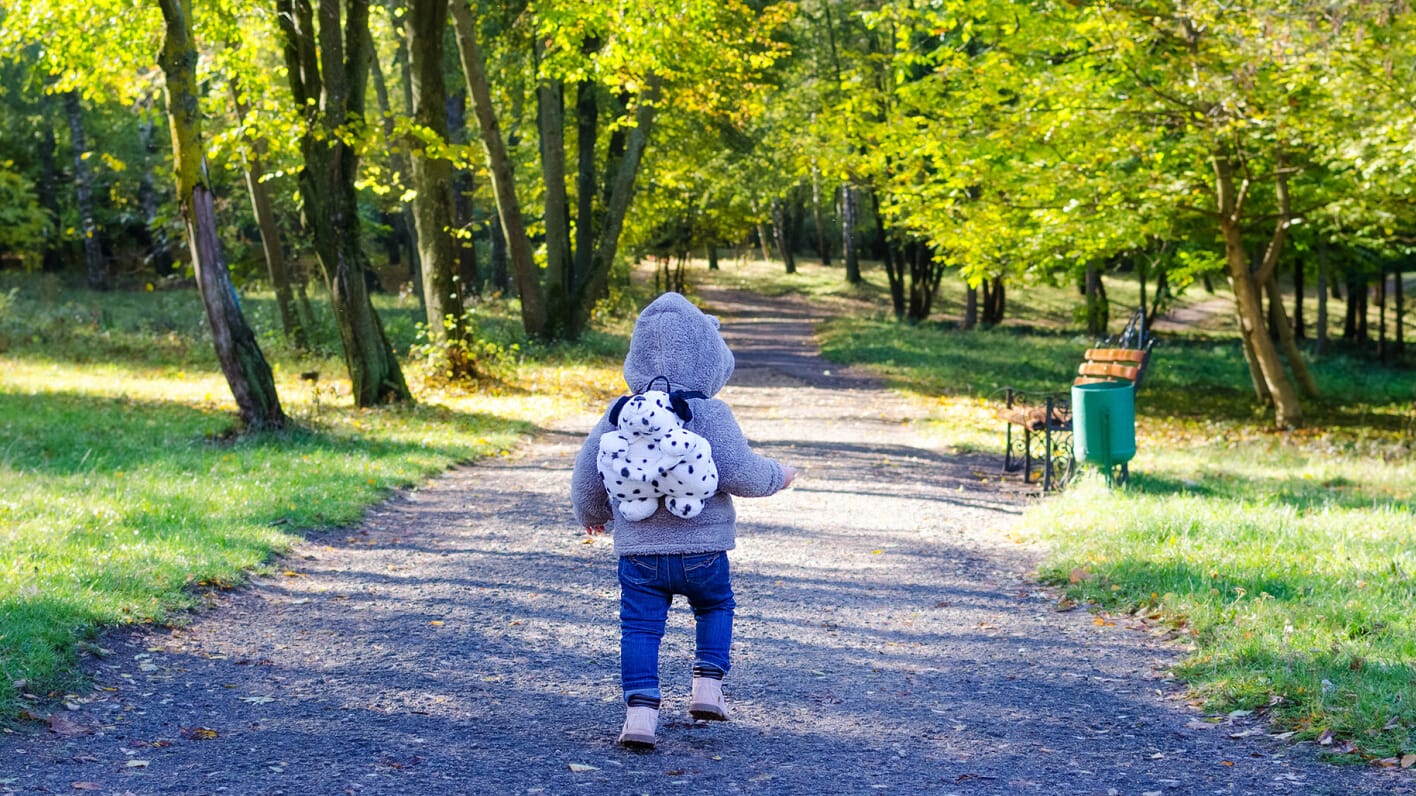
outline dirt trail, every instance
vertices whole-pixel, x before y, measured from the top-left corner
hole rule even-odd
[[[1099,626],[1083,611],[1057,614],[1053,597],[1026,578],[1040,551],[1012,540],[1025,500],[977,477],[998,461],[952,456],[921,443],[919,407],[817,357],[810,335],[813,310],[799,302],[704,289],[706,303],[721,310],[740,368],[724,395],[761,450],[802,467],[800,485],[773,498],[740,502],[739,547],[732,555],[739,608],[732,670],[725,684],[733,721],[695,724],[685,716],[692,625],[685,607],[676,604],[662,656],[665,703],[658,751],[641,755],[613,743],[623,714],[617,682],[617,592],[611,543],[585,540],[566,505],[571,460],[594,417],[560,418],[513,458],[461,468],[374,508],[360,527],[311,539],[282,563],[283,572],[228,595],[183,630],[116,634],[105,642],[116,653],[95,666],[96,690],[68,718],[78,735],[41,731],[0,736],[0,793],[215,794],[621,794],[625,793],[908,794],[1385,794],[1414,792],[1409,775],[1325,766],[1308,746],[1288,746],[1245,724],[1201,724],[1164,672],[1181,651],[1121,622]]]

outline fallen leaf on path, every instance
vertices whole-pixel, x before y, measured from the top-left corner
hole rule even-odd
[[[1192,719],[1185,724],[1185,727],[1190,729],[1209,730],[1214,729],[1216,725],[1212,723],[1197,719]]]
[[[1399,764],[1399,760],[1395,757],[1388,757],[1390,758],[1375,759],[1370,761],[1370,765],[1377,767],[1388,768],[1396,768]]]
[[[76,781],[71,783],[71,788],[75,790],[84,791],[97,791],[102,789],[101,785],[97,783],[86,781]]]
[[[147,768],[150,764],[150,760],[133,759],[128,761],[124,764],[126,768]]]
[[[1324,746],[1330,746],[1334,741],[1334,732],[1330,729],[1326,729],[1317,737],[1317,744]]]
[[[53,714],[47,719],[47,724],[50,731],[62,736],[72,736],[85,734],[91,731],[89,729],[60,714]]]
[[[183,737],[192,740],[210,740],[215,739],[220,736],[217,731],[209,728],[196,726],[198,727],[181,728],[180,733]]]
[[[1401,768],[1405,769],[1410,768],[1414,765],[1416,765],[1416,754],[1410,753],[1403,756],[1400,761]]]
[[[582,773],[600,770],[599,768],[588,764],[576,763],[570,763],[568,766],[570,771],[574,773]]]
[[[253,696],[251,697],[245,697],[241,698],[241,701],[252,704],[264,704],[276,701],[273,697],[265,696]]]

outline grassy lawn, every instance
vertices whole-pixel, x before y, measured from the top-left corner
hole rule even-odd
[[[1367,359],[1338,354],[1308,359],[1325,396],[1304,402],[1307,427],[1288,433],[1273,432],[1270,413],[1256,407],[1237,337],[1208,322],[1203,330],[1163,333],[1137,401],[1137,452],[1128,488],[1109,490],[1096,474],[1028,508],[1023,526],[1050,541],[1053,553],[1039,574],[1104,617],[1127,613],[1188,647],[1180,672],[1208,711],[1261,711],[1297,739],[1317,739],[1339,759],[1414,763],[1416,750],[1416,473],[1416,368],[1383,369]],[[796,289],[855,310],[818,330],[824,351],[833,360],[867,365],[933,406],[934,431],[957,449],[997,452],[1001,460],[1002,426],[992,417],[1003,385],[1033,390],[1066,389],[1088,339],[1070,320],[1076,293],[1054,288],[1010,286],[1008,315],[1022,324],[965,333],[944,322],[905,326],[882,314],[883,272],[867,271],[868,286],[846,288],[841,270],[805,265],[797,278],[774,268],[725,266],[722,280],[778,291]],[[1116,327],[1135,303],[1135,283],[1108,283]],[[940,315],[957,314],[962,287],[945,281]],[[1196,288],[1185,300],[1195,304],[1213,298]]]
[[[103,627],[120,623],[177,622],[207,587],[233,585],[312,529],[332,529],[353,522],[392,489],[410,487],[453,464],[506,453],[543,418],[578,410],[617,391],[624,342],[616,335],[598,334],[576,347],[521,347],[523,360],[497,381],[469,390],[430,382],[416,363],[405,365],[419,401],[412,407],[355,410],[331,328],[322,328],[315,353],[296,352],[275,338],[262,338],[286,410],[298,427],[280,434],[232,437],[234,403],[216,364],[195,290],[100,294],[68,289],[52,279],[0,275],[0,643],[0,724],[14,719],[34,695],[56,696],[79,686],[75,663]],[[375,299],[397,349],[408,351],[419,315],[417,304],[391,295]],[[487,339],[511,341],[518,324],[510,306],[490,302],[479,308]],[[271,297],[258,294],[243,299],[258,329],[278,329]],[[315,386],[298,376],[311,369],[321,373]]]

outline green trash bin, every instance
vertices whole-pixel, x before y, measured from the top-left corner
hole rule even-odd
[[[1136,453],[1135,430],[1134,385],[1127,382],[1097,382],[1073,385],[1071,389],[1075,456],[1078,461],[1094,464],[1103,468],[1109,483],[1112,479],[1112,469],[1118,466],[1122,466],[1122,479],[1126,474],[1125,466]]]

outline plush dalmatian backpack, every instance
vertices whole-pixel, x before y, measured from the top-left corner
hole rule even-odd
[[[677,517],[692,518],[701,512],[705,500],[717,492],[719,479],[710,444],[701,436],[682,427],[693,416],[687,400],[708,398],[699,391],[669,391],[667,378],[656,377],[645,392],[620,398],[610,410],[609,421],[617,428],[601,435],[597,457],[597,469],[611,498],[619,502],[621,516],[630,521],[644,520],[656,512],[661,504]],[[664,382],[665,390],[652,389],[660,379]]]

